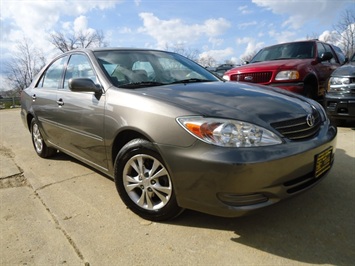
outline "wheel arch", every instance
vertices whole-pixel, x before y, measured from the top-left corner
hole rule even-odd
[[[31,132],[31,122],[34,117],[35,116],[31,113],[28,113],[26,117],[26,121],[28,130]]]
[[[319,88],[318,80],[315,74],[311,73],[305,77],[304,82],[304,88],[311,87],[312,89],[312,91],[310,92],[304,91],[305,96],[312,95],[312,98],[318,96],[318,92]]]
[[[143,139],[148,141],[152,141],[149,138],[142,133],[132,129],[126,129],[126,130],[119,132],[116,136],[113,142],[112,147],[111,153],[112,157],[111,159],[112,161],[112,165],[114,165],[116,157],[118,153],[122,148],[122,147],[130,141],[138,138]]]

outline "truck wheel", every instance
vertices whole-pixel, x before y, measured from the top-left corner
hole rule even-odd
[[[317,96],[315,92],[316,92],[316,89],[310,84],[305,84],[304,87],[304,91],[303,95],[309,98],[314,99],[316,100]]]

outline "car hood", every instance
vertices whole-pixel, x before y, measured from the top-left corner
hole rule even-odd
[[[256,68],[258,72],[263,71],[271,71],[277,69],[289,69],[302,64],[310,64],[313,59],[288,59],[286,60],[279,60],[267,61],[252,63],[234,68],[230,70],[225,73],[238,73],[255,72]]]
[[[346,64],[348,65],[344,65],[336,69],[332,74],[332,76],[342,76],[351,77],[355,77],[355,64]]]
[[[242,120],[258,123],[264,122],[268,123],[296,118],[307,114],[312,113],[312,100],[303,97],[280,89],[267,86],[262,86],[250,85],[245,83],[229,82],[208,82],[204,83],[176,84],[135,90],[135,93],[140,93],[147,97],[152,97],[160,100],[164,102],[168,102],[189,111],[194,114],[210,117],[217,117]]]

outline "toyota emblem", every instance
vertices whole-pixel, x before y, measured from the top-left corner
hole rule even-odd
[[[315,117],[311,114],[307,115],[307,116],[306,120],[309,127],[312,127],[314,125],[315,121]]]

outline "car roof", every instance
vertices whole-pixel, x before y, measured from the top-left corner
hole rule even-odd
[[[311,42],[315,43],[316,42],[325,43],[316,39],[311,39],[313,40],[304,40],[296,41],[288,42],[280,43],[268,46],[267,46],[263,48],[262,49],[276,46],[288,44],[298,43]]]
[[[94,48],[80,48],[71,50],[66,53],[71,52],[79,51],[86,52],[91,51],[89,52],[107,51],[157,51],[170,52],[156,49],[140,48],[121,47],[96,47]]]

